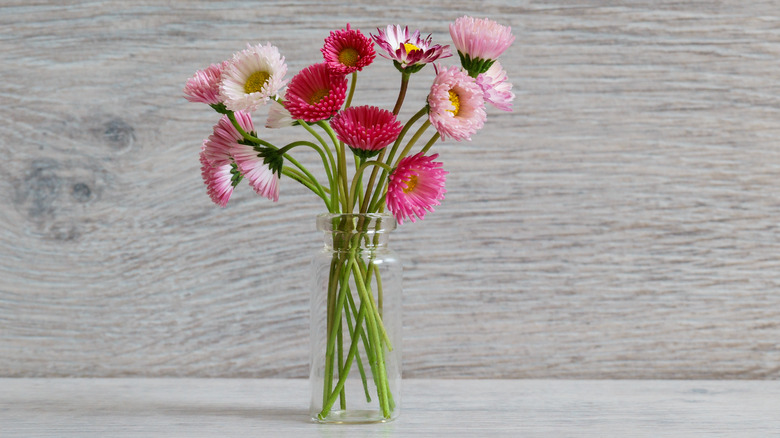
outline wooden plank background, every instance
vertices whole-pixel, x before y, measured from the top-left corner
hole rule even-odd
[[[313,194],[287,180],[275,205],[242,186],[226,210],[211,205],[200,179],[197,151],[217,117],[210,109],[183,100],[182,85],[193,72],[253,43],[273,42],[286,57],[291,74],[319,60],[323,37],[349,22],[367,33],[387,24],[407,24],[448,45],[447,23],[464,14],[493,18],[511,26],[518,40],[502,59],[517,93],[514,114],[490,111],[487,127],[470,142],[442,142],[436,148],[450,173],[446,201],[422,222],[400,226],[392,243],[405,262],[405,375],[409,377],[692,378],[780,378],[780,237],[777,223],[780,216],[780,8],[775,1],[446,1],[336,1],[88,1],[2,0],[0,10],[0,376],[164,376],[303,377],[308,373],[306,264],[319,245],[313,217],[322,210]],[[377,60],[360,79],[356,103],[392,106],[399,77],[388,61]],[[430,67],[413,77],[404,117],[420,107],[433,76]],[[268,132],[279,144],[300,137],[300,130]],[[314,165],[317,158],[303,153],[301,161]]]

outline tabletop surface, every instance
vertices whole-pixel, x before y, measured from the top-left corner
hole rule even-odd
[[[367,436],[402,437],[550,436],[557,437],[580,436],[712,436],[767,437],[780,431],[780,381],[612,380],[438,380],[408,379],[404,381],[402,415],[392,423],[364,425],[322,425],[310,422],[308,415],[308,381],[303,379],[176,379],[125,378],[105,379],[0,379],[0,421],[3,437],[186,436],[363,437]]]

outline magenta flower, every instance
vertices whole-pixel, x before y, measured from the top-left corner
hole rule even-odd
[[[346,144],[359,156],[364,159],[372,157],[396,139],[402,129],[402,125],[391,111],[371,106],[360,106],[348,108],[336,114],[329,124],[335,131],[339,140]]]
[[[294,119],[309,122],[315,122],[327,119],[334,115],[342,106],[346,98],[347,80],[343,75],[332,74],[326,63],[319,63],[305,68],[291,79],[286,92],[284,105]]]
[[[204,103],[210,105],[218,105],[222,103],[222,99],[219,93],[219,86],[223,70],[228,63],[225,61],[219,65],[213,64],[205,69],[197,71],[187,82],[184,89],[185,97],[188,101]]]
[[[200,157],[202,178],[207,187],[207,192],[212,201],[216,204],[222,207],[226,206],[233,191],[235,186],[240,180],[240,176],[237,172],[234,164],[231,163],[215,166],[210,163],[206,157],[204,152],[201,152]]]
[[[235,54],[223,71],[220,87],[220,93],[228,110],[237,111],[253,111],[267,102],[268,99],[277,94],[285,83],[284,77],[287,71],[285,60],[280,54],[277,48],[268,43],[264,45],[249,46],[244,50]]]
[[[388,25],[386,30],[378,29],[378,35],[371,35],[374,40],[387,54],[379,53],[382,57],[393,60],[397,69],[403,73],[414,73],[422,69],[425,65],[438,59],[452,56],[448,45],[432,45],[432,37],[421,38],[419,29],[410,35],[407,27],[403,28],[399,25]]]
[[[453,42],[460,56],[464,68],[473,76],[485,72],[490,66],[514,41],[514,37],[511,33],[511,27],[501,25],[494,21],[487,19],[475,19],[466,15],[455,20],[449,27]]]
[[[376,55],[374,50],[372,41],[361,32],[355,29],[351,29],[348,23],[346,29],[342,29],[338,31],[332,31],[329,36],[325,40],[325,44],[321,51],[328,66],[333,73],[345,75],[362,69],[372,63]]]
[[[504,111],[512,112],[512,102],[515,96],[512,91],[512,83],[507,80],[507,73],[502,68],[500,63],[497,60],[486,72],[481,74],[476,78],[476,82],[483,91],[483,96],[486,102],[490,103],[497,108]]]
[[[403,158],[389,176],[386,200],[388,210],[395,216],[397,221],[402,224],[404,219],[408,219],[415,223],[415,216],[422,220],[426,212],[434,212],[433,206],[439,205],[446,192],[445,183],[447,172],[442,169],[442,163],[433,161],[439,155],[424,156],[420,153],[415,155]]]
[[[428,96],[429,112],[429,119],[443,140],[450,136],[457,141],[470,140],[472,135],[482,128],[486,119],[486,113],[484,105],[483,91],[473,78],[469,76],[455,65],[438,71]]]

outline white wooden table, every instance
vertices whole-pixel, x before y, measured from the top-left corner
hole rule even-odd
[[[439,436],[443,437],[524,436],[564,437],[573,436],[716,436],[765,437],[780,434],[780,381],[604,380],[404,380],[403,410],[400,418],[393,423],[366,425],[320,425],[308,421],[308,384],[306,380],[234,379],[157,379],[135,378],[94,379],[0,379],[0,437],[34,437],[218,436],[289,437]]]

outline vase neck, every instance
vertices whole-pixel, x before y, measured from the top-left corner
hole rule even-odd
[[[392,215],[386,214],[322,214],[317,216],[317,229],[323,233],[325,247],[332,251],[346,251],[351,248],[368,249],[377,249],[387,247],[389,235],[396,227],[396,220]]]

